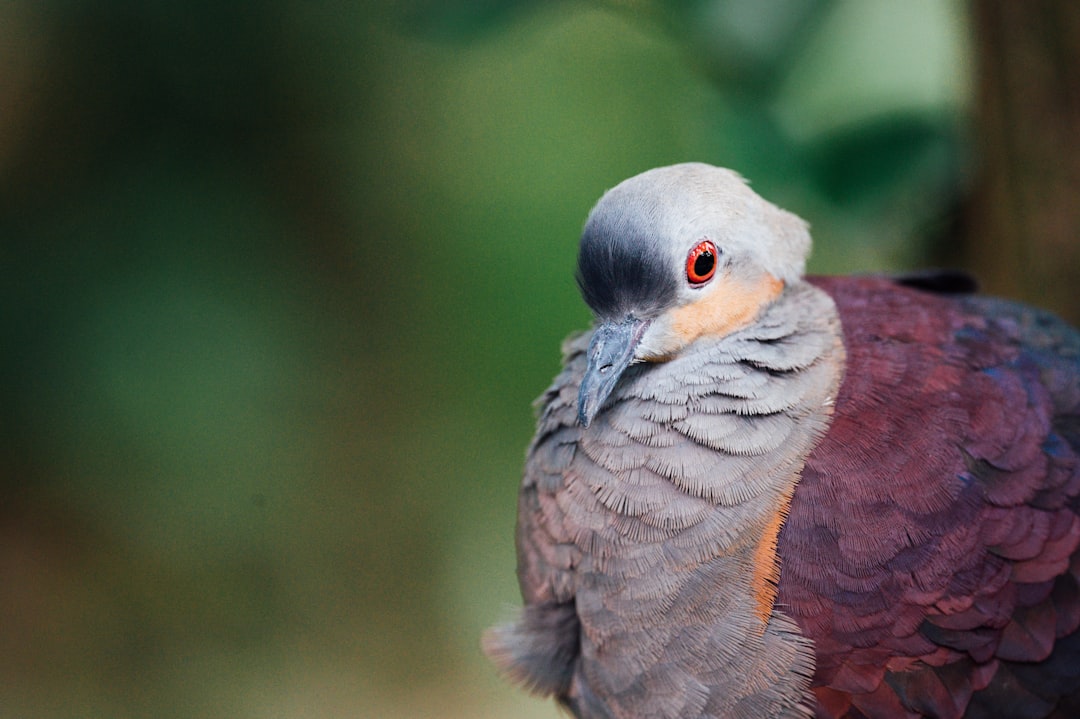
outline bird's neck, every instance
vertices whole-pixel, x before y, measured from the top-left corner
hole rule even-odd
[[[827,295],[806,283],[793,284],[749,326],[723,338],[700,339],[668,363],[631,367],[613,396],[613,402],[581,436],[577,446],[600,471],[582,472],[591,499],[608,515],[588,539],[579,573],[578,603],[587,642],[627,641],[649,646],[664,660],[646,671],[702,674],[701,656],[715,656],[716,666],[704,669],[720,686],[709,686],[709,697],[726,696],[725,702],[749,702],[763,712],[780,695],[798,716],[813,667],[812,650],[795,625],[774,606],[778,576],[777,538],[807,454],[827,428],[842,372],[844,351],[835,306]],[[614,624],[607,616],[612,612],[624,615]],[[760,716],[789,715],[768,710]]]
[[[621,479],[633,468],[651,472],[666,480],[684,496],[715,507],[735,509],[756,498],[771,495],[789,497],[808,453],[827,429],[843,370],[845,356],[838,313],[830,296],[802,280],[790,286],[750,324],[723,337],[702,337],[667,362],[633,364],[623,375],[606,410],[597,417],[595,429],[581,433],[579,445],[599,465]],[[627,492],[634,493],[633,481],[621,483]]]

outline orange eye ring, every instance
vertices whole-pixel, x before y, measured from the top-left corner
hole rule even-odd
[[[715,244],[709,240],[703,240],[690,250],[687,257],[686,266],[686,276],[691,285],[701,285],[709,281],[715,274],[717,266],[717,250]]]

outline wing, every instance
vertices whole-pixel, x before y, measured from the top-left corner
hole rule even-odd
[[[575,610],[572,570],[578,563],[580,551],[574,544],[566,517],[556,498],[564,483],[564,474],[574,455],[579,431],[576,419],[577,393],[584,367],[589,335],[579,335],[568,339],[563,348],[564,370],[536,403],[539,411],[538,430],[528,451],[519,499],[517,532],[518,576],[525,605],[516,621],[493,629],[484,636],[484,650],[507,677],[534,693],[565,698],[569,691],[579,647],[579,621]]]
[[[816,644],[816,690],[820,716],[1046,716],[1080,685],[1080,554],[1080,335],[1049,315],[1003,301],[936,295],[875,278],[821,278],[813,281],[837,301],[849,360],[830,431],[809,458],[779,542],[782,569],[778,601]]]

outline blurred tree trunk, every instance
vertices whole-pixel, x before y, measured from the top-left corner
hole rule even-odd
[[[1016,297],[1056,311],[1074,323],[1080,323],[1080,3],[1075,0],[972,0],[972,21],[975,38],[977,103],[974,140],[979,162],[965,241],[966,259],[987,291]]]

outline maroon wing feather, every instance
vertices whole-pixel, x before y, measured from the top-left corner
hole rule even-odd
[[[816,643],[819,716],[869,717],[1050,716],[1080,701],[1080,553],[1080,335],[1046,313],[1003,301],[932,294],[877,278],[822,278],[812,280],[837,301],[844,329],[848,363],[831,430],[809,458],[780,539],[782,567],[779,601]]]

